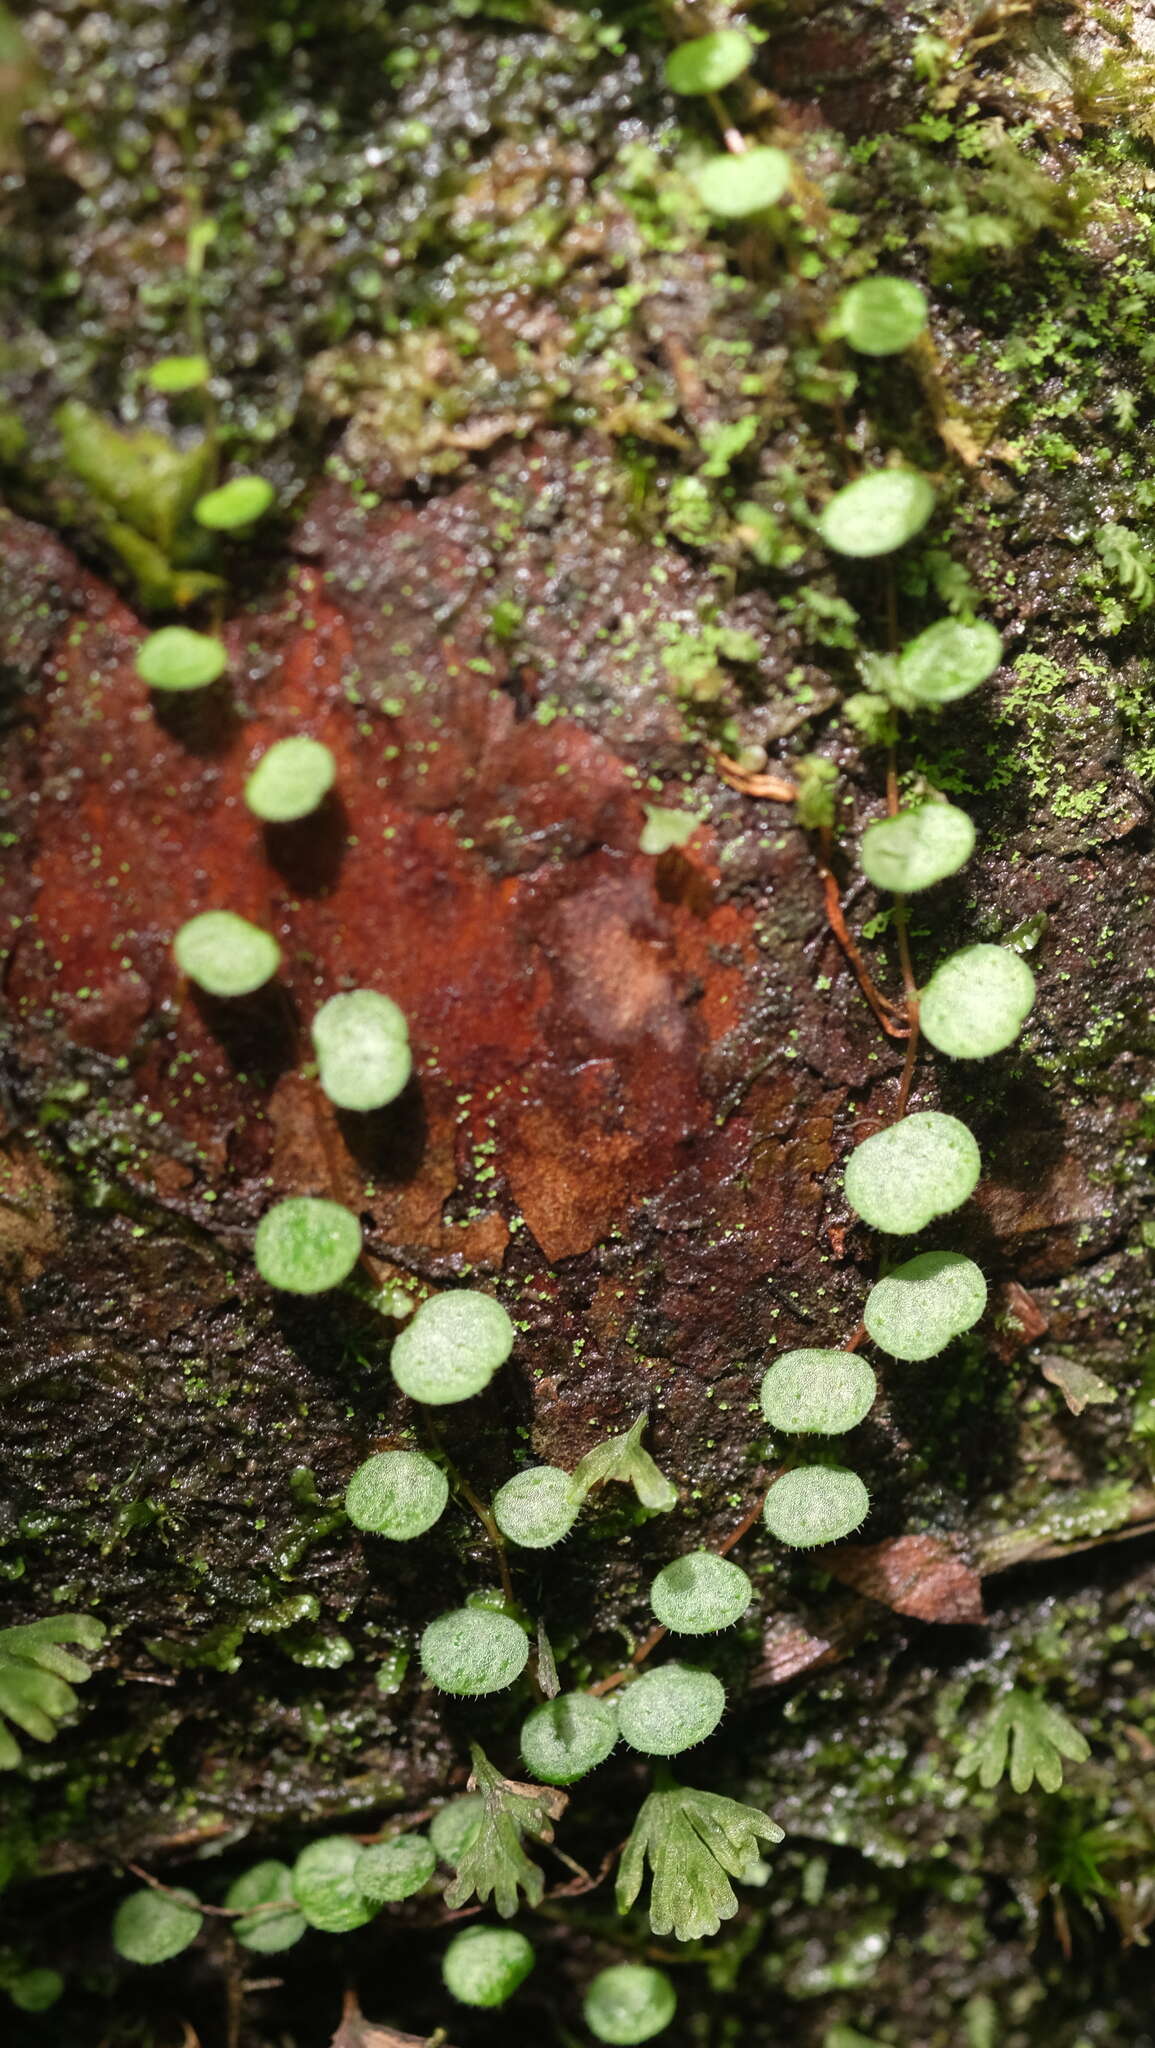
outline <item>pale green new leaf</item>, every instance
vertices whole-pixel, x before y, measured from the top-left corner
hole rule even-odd
[[[521,1845],[524,1834],[546,1843],[553,1839],[553,1824],[568,1804],[566,1795],[554,1789],[508,1781],[492,1766],[479,1746],[471,1743],[473,1766],[471,1785],[483,1794],[484,1806],[477,1832],[467,1843],[456,1862],[454,1879],[445,1892],[446,1905],[455,1910],[475,1897],[483,1904],[492,1897],[497,1913],[508,1920],[519,1910],[519,1892],[524,1892],[528,1905],[537,1906],[544,1893],[544,1876],[538,1865],[529,1859]]]
[[[581,1502],[595,1485],[614,1480],[633,1485],[637,1497],[643,1506],[656,1512],[669,1512],[677,1504],[677,1491],[640,1443],[647,1419],[643,1412],[628,1432],[608,1439],[596,1447],[582,1459],[573,1475],[572,1487],[575,1499]]]
[[[1009,1754],[1011,1785],[1015,1792],[1024,1794],[1035,1780],[1045,1792],[1056,1792],[1063,1783],[1063,1759],[1081,1763],[1091,1754],[1088,1742],[1067,1716],[1037,1694],[1015,1688],[992,1708],[980,1733],[958,1763],[957,1774],[963,1777],[977,1776],[984,1789],[994,1788],[1006,1771]]]
[[[718,1795],[677,1786],[651,1793],[643,1805],[621,1861],[616,1891],[618,1910],[625,1914],[639,1895],[647,1859],[653,1872],[649,1919],[655,1935],[674,1934],[678,1940],[696,1940],[716,1933],[722,1922],[736,1914],[738,1902],[728,1879],[750,1879],[761,1859],[760,1844],[781,1842],[784,1831],[762,1811]]]

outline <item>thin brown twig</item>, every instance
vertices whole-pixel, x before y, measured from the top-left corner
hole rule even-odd
[[[126,1860],[123,1867],[153,1890],[186,1905],[188,1901],[179,1888],[175,1888],[156,1878],[141,1866]],[[264,1909],[259,1906],[233,1909],[211,1905],[197,1899],[196,1910],[204,1915],[231,1920],[252,1915]],[[284,1911],[284,1902],[273,1902],[279,1910]]]
[[[727,150],[736,155],[745,153],[747,146],[745,139],[732,122],[728,111],[719,93],[713,92],[706,96],[712,112],[717,120],[724,144]]]
[[[824,892],[827,920],[834,935],[851,965],[861,990],[882,1028],[893,1039],[906,1039],[909,1026],[894,1021],[898,1008],[878,990],[865,961],[845,921],[837,879],[823,859],[820,869]]]

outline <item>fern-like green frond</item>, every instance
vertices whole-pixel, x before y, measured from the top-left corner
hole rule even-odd
[[[22,1751],[7,1722],[39,1741],[52,1741],[60,1722],[77,1707],[75,1686],[92,1676],[89,1664],[62,1646],[71,1642],[92,1654],[100,1647],[105,1635],[104,1625],[89,1615],[63,1615],[0,1631],[0,1769],[12,1769],[21,1762]]]
[[[1016,1687],[992,1708],[978,1734],[971,1739],[956,1768],[960,1777],[976,1776],[984,1789],[993,1789],[1007,1769],[1009,1757],[1011,1788],[1022,1794],[1036,1781],[1045,1792],[1056,1792],[1063,1784],[1063,1759],[1081,1763],[1091,1754],[1088,1742],[1067,1716],[1039,1695]]]
[[[568,1803],[565,1795],[550,1788],[520,1784],[502,1777],[475,1743],[470,1745],[473,1764],[472,1784],[484,1795],[484,1807],[477,1833],[466,1844],[457,1861],[454,1879],[445,1892],[446,1904],[453,1910],[475,1897],[483,1903],[492,1898],[499,1916],[510,1919],[519,1909],[521,1891],[529,1905],[536,1906],[544,1894],[544,1877],[540,1867],[529,1859],[521,1845],[524,1834],[546,1843],[553,1839],[553,1824]]]
[[[728,1879],[751,1879],[761,1859],[761,1844],[781,1842],[784,1830],[759,1810],[718,1795],[677,1786],[651,1793],[644,1803],[621,1860],[616,1894],[619,1911],[626,1913],[639,1895],[647,1859],[653,1871],[649,1921],[656,1935],[674,1934],[678,1940],[695,1940],[714,1934],[737,1910],[738,1901]]]

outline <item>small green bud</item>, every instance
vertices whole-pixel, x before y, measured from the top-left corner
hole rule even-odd
[[[657,1574],[650,1589],[651,1604],[658,1621],[673,1632],[693,1635],[706,1634],[730,1627],[746,1612],[754,1592],[745,1571],[731,1561],[706,1550],[697,1550],[673,1560]]]
[[[430,1840],[423,1833],[409,1832],[364,1848],[354,1869],[355,1882],[364,1896],[375,1904],[399,1902],[417,1893],[433,1876],[436,1866],[436,1855]]]
[[[210,530],[233,531],[248,525],[263,515],[274,502],[275,492],[266,479],[255,475],[236,475],[225,483],[198,498],[193,509],[197,522]]]
[[[449,1488],[445,1474],[428,1456],[417,1452],[391,1451],[373,1455],[360,1466],[350,1479],[345,1498],[346,1513],[357,1528],[398,1541],[409,1541],[425,1533],[438,1521],[447,1504]]]
[[[49,1967],[36,1967],[5,1978],[3,1986],[12,2002],[21,2010],[32,2013],[44,2012],[57,2003],[65,1988],[65,1980],[59,1972]]]
[[[118,1953],[130,1962],[148,1966],[160,1964],[183,1952],[199,1935],[204,1920],[197,1899],[191,1892],[163,1893],[150,1889],[141,1889],[128,1895],[117,1909],[112,1925],[112,1941]]]
[[[226,1894],[225,1905],[231,1909],[265,1908],[284,1905],[281,1911],[257,1911],[234,1922],[232,1931],[238,1942],[258,1953],[278,1953],[294,1945],[305,1933],[307,1923],[297,1907],[293,1890],[293,1873],[285,1863],[271,1859],[254,1865],[235,1880]]]
[[[339,1108],[362,1113],[372,1112],[395,1100],[405,1087],[412,1071],[407,1022],[401,1009],[389,998],[365,988],[334,996],[321,1006],[312,1023],[312,1036],[322,1090]]]
[[[308,1845],[298,1857],[293,1869],[293,1890],[300,1911],[311,1926],[325,1932],[340,1933],[353,1931],[373,1917],[377,1907],[362,1894],[356,1879],[357,1866],[362,1853],[362,1845],[350,1836],[337,1835],[322,1838]]]
[[[581,1505],[574,1497],[572,1477],[562,1469],[547,1465],[530,1468],[516,1475],[499,1489],[493,1501],[493,1512],[499,1528],[510,1541],[522,1547],[535,1548],[550,1547],[569,1534]]]
[[[395,1338],[390,1363],[394,1379],[403,1392],[430,1405],[443,1405],[467,1399],[481,1392],[511,1352],[514,1336],[512,1321],[500,1303],[482,1292],[455,1288],[433,1296],[419,1307],[408,1326]]]
[[[294,822],[316,811],[332,787],[336,776],[336,762],[328,746],[306,735],[298,733],[274,742],[262,755],[245,782],[244,797],[248,809],[263,822],[273,824]]]
[[[245,919],[227,910],[202,912],[182,925],[173,939],[173,951],[180,970],[210,995],[222,998],[238,998],[252,993],[270,980],[281,963],[281,951],[274,937]]]
[[[511,1617],[476,1607],[466,1607],[441,1614],[427,1626],[421,1639],[420,1654],[426,1678],[444,1692],[461,1696],[478,1696],[506,1688],[520,1675],[528,1659],[529,1645],[525,1632]]]
[[[677,2002],[672,1982],[665,1972],[649,1966],[625,1963],[605,1968],[594,1978],[585,1995],[583,2013],[587,2026],[597,2039],[613,2048],[635,2048],[665,2029],[674,2017]]]
[[[569,1785],[584,1776],[608,1757],[617,1740],[617,1713],[609,1702],[589,1693],[577,1691],[549,1700],[534,1710],[522,1727],[520,1743],[524,1766],[535,1781],[553,1785]]]
[[[972,1261],[961,1254],[942,1251],[923,1254],[904,1262],[877,1283],[868,1296],[862,1318],[873,1341],[896,1358],[920,1362],[939,1353],[957,1336],[970,1329],[981,1317],[986,1307],[987,1289],[983,1273]]]
[[[843,487],[832,496],[817,521],[818,532],[828,547],[838,553],[855,558],[869,558],[892,552],[914,537],[929,520],[935,505],[934,492],[927,478],[908,468],[874,470]]]
[[[451,1995],[464,2004],[476,2007],[497,2007],[506,2003],[532,1969],[535,1959],[533,1948],[525,1936],[515,1930],[476,1924],[463,1929],[453,1938],[445,1955],[442,1968],[444,1982]]]
[[[631,1747],[649,1755],[672,1756],[705,1740],[716,1729],[726,1705],[723,1684],[711,1673],[672,1662],[643,1674],[622,1692],[619,1709],[620,1735]]]
[[[341,1205],[318,1197],[289,1197],[274,1205],[258,1223],[254,1247],[255,1262],[262,1277],[271,1286],[287,1292],[313,1294],[335,1287],[348,1277],[360,1256],[362,1236],[359,1220]]]
[[[774,1482],[767,1494],[764,1510],[765,1525],[778,1540],[792,1547],[809,1547],[837,1542],[859,1527],[869,1509],[869,1495],[858,1475],[835,1467],[807,1466],[790,1471]]]
[[[960,1120],[937,1111],[916,1112],[864,1141],[852,1151],[844,1174],[847,1201],[870,1227],[893,1235],[916,1234],[939,1216],[959,1208],[971,1195],[982,1172],[980,1153],[972,1133]]]
[[[761,1385],[761,1409],[770,1428],[785,1433],[841,1434],[856,1426],[867,1413],[877,1395],[877,1380],[871,1367],[853,1352],[829,1349],[801,1349],[785,1353],[768,1368]]]
[[[135,662],[137,673],[150,688],[164,692],[186,692],[205,688],[217,680],[227,665],[227,651],[219,640],[182,626],[175,625],[162,628],[147,637],[138,649]]]

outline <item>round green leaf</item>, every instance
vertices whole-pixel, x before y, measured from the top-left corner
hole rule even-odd
[[[771,1428],[785,1433],[841,1434],[858,1425],[877,1398],[877,1381],[872,1368],[854,1352],[830,1349],[798,1349],[782,1355],[766,1370],[760,1392],[762,1411]]]
[[[920,287],[911,281],[893,277],[873,276],[855,283],[843,294],[836,310],[834,326],[857,351],[875,356],[897,353],[908,347],[924,330],[927,320],[927,301]]]
[[[348,1277],[360,1256],[362,1237],[360,1222],[349,1210],[325,1198],[291,1197],[279,1202],[259,1221],[253,1252],[259,1273],[269,1285],[287,1292],[310,1295],[335,1287]]]
[[[616,2048],[635,2048],[665,2029],[674,2017],[677,2002],[672,1982],[664,1971],[645,1965],[626,1963],[605,1968],[593,1979],[585,1995],[582,2009],[586,2024],[597,2040]]]
[[[360,989],[332,996],[318,1011],[312,1023],[312,1039],[318,1063],[320,1085],[330,1100],[343,1109],[363,1113],[379,1109],[395,1099],[405,1087],[413,1070],[405,1014],[391,999],[372,990]]]
[[[211,530],[230,531],[249,525],[267,511],[274,501],[275,493],[272,486],[262,477],[247,474],[235,476],[219,487],[201,496],[194,505],[194,516],[201,525]]]
[[[914,1234],[968,1200],[980,1177],[981,1157],[972,1132],[960,1120],[940,1112],[928,1111],[911,1114],[854,1148],[844,1174],[847,1201],[870,1227],[894,1235]]]
[[[705,95],[723,90],[748,68],[753,58],[753,47],[745,35],[735,29],[725,29],[691,39],[672,51],[665,63],[665,81],[670,90],[681,95]]]
[[[657,1573],[650,1590],[651,1606],[658,1621],[672,1632],[691,1635],[707,1634],[732,1626],[746,1611],[754,1594],[749,1578],[739,1566],[712,1552],[697,1549],[674,1560]]]
[[[449,1489],[445,1474],[426,1454],[404,1451],[388,1451],[371,1456],[355,1471],[346,1490],[345,1507],[351,1521],[363,1530],[398,1541],[409,1541],[423,1534],[438,1521],[447,1504]]]
[[[430,1880],[436,1868],[436,1855],[429,1838],[423,1833],[409,1832],[364,1848],[355,1867],[355,1880],[364,1896],[376,1904],[395,1903],[414,1895]]]
[[[166,357],[151,365],[146,374],[148,383],[154,391],[167,395],[177,395],[202,387],[209,381],[210,367],[206,357],[200,354]]]
[[[377,1909],[362,1893],[357,1883],[356,1872],[362,1852],[362,1845],[350,1836],[336,1835],[312,1842],[299,1855],[293,1868],[293,1893],[301,1912],[310,1925],[324,1932],[341,1933],[352,1931],[370,1920]]]
[[[137,651],[135,665],[138,674],[150,688],[160,691],[181,692],[202,689],[216,681],[227,666],[227,651],[219,640],[183,626],[175,625],[160,629],[146,638]]]
[[[869,1496],[861,1479],[854,1473],[836,1467],[806,1466],[790,1471],[774,1482],[768,1491],[763,1513],[765,1525],[778,1540],[792,1547],[809,1547],[834,1543],[853,1532],[865,1518],[869,1507]]]
[[[536,1548],[549,1547],[565,1537],[573,1526],[581,1503],[574,1500],[571,1474],[549,1465],[530,1468],[516,1475],[500,1488],[493,1500],[493,1513],[500,1529],[509,1540],[523,1547]]]
[[[672,1756],[707,1739],[716,1729],[726,1705],[723,1685],[712,1673],[672,1662],[645,1673],[622,1692],[619,1708],[619,1733],[630,1746],[648,1755]]]
[[[693,181],[702,202],[709,212],[726,219],[738,219],[760,212],[780,201],[788,190],[792,174],[791,158],[777,148],[767,146],[750,149],[739,155],[725,153],[709,158],[694,174]]]
[[[949,619],[938,621],[905,646],[899,659],[899,682],[901,690],[913,704],[940,705],[963,698],[984,682],[998,666],[1003,654],[1002,641],[995,627],[989,621]]]
[[[456,1867],[463,1853],[477,1837],[484,1813],[484,1794],[474,1791],[451,1800],[434,1815],[429,1827],[429,1838],[438,1857],[451,1867]]]
[[[872,1287],[862,1317],[873,1341],[896,1358],[919,1362],[940,1353],[955,1337],[970,1329],[983,1316],[988,1290],[982,1272],[968,1257],[955,1253],[941,1251],[921,1254],[896,1268]]]
[[[574,1691],[543,1703],[528,1718],[521,1729],[520,1744],[523,1762],[533,1781],[556,1785],[569,1785],[584,1776],[608,1757],[617,1740],[617,1714],[610,1702],[586,1692]]]
[[[203,1920],[195,1895],[187,1891],[170,1894],[142,1888],[130,1894],[119,1906],[113,1920],[112,1939],[117,1952],[130,1962],[145,1965],[156,1965],[171,1959],[185,1950],[199,1935]]]
[[[232,1932],[241,1945],[260,1953],[278,1953],[294,1945],[305,1933],[307,1923],[297,1907],[293,1890],[293,1872],[282,1862],[271,1859],[256,1864],[239,1876],[230,1887],[225,1898],[225,1905],[233,1910],[264,1908],[234,1922]]]
[[[1026,962],[1009,948],[979,943],[952,955],[936,969],[920,998],[920,1022],[926,1038],[940,1051],[954,1058],[986,1058],[1006,1049],[1018,1035],[1032,1007],[1035,995],[1035,977]]]
[[[466,1607],[439,1615],[424,1631],[419,1649],[425,1677],[442,1691],[459,1696],[478,1696],[506,1688],[520,1675],[528,1659],[529,1643],[524,1630],[511,1617],[477,1607]]]
[[[976,836],[972,820],[965,811],[949,803],[933,801],[868,825],[863,834],[860,850],[860,864],[874,886],[901,894],[914,894],[957,872],[973,854]]]
[[[514,1338],[513,1324],[502,1305],[486,1294],[468,1289],[453,1289],[437,1295],[424,1302],[393,1344],[390,1365],[396,1384],[413,1399],[441,1406],[470,1398],[483,1390],[511,1352]]]
[[[515,1930],[476,1924],[461,1930],[450,1943],[443,1960],[442,1973],[447,1990],[461,2003],[476,2007],[498,2007],[506,2002],[533,1968],[535,1958],[533,1948],[525,1936]]]
[[[279,946],[273,936],[233,912],[221,910],[200,913],[181,926],[173,940],[174,954],[181,971],[208,993],[221,998],[236,998],[255,992],[276,973],[282,958]]]
[[[827,545],[836,552],[859,559],[879,556],[901,547],[923,528],[935,508],[934,489],[926,478],[911,469],[891,468],[864,475],[834,494],[817,520],[818,531]]]
[[[299,734],[285,737],[268,748],[246,780],[244,795],[248,809],[265,823],[292,822],[310,814],[318,808],[333,785],[336,774],[336,764],[329,747],[306,735]]]
[[[49,1967],[27,1969],[5,1980],[4,1987],[13,2003],[21,2010],[33,2013],[45,2012],[58,2001],[64,1990],[64,1977],[57,1971]]]

